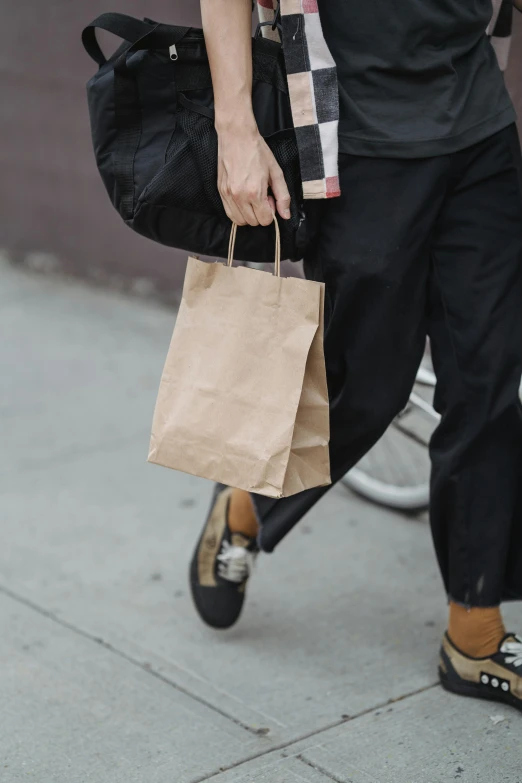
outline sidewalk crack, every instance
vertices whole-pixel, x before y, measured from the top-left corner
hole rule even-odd
[[[282,750],[287,750],[309,739],[319,737],[330,730],[352,722],[385,707],[399,702],[434,689],[441,686],[437,681],[428,685],[397,697],[367,708],[353,715],[314,730],[292,739],[253,754],[235,763],[222,767],[209,775],[192,779],[189,783],[210,783],[222,773],[236,769],[247,763],[264,757]],[[299,752],[292,756],[309,766],[315,767]],[[336,783],[344,783],[322,769],[316,769]]]
[[[327,771],[321,766],[313,763],[303,756],[304,755],[299,754],[296,758],[304,764],[331,780],[335,783],[346,783],[339,778],[333,775]]]
[[[108,642],[61,618],[52,612],[0,584],[0,593],[66,629],[100,646],[191,699],[255,736],[259,736],[258,730],[236,718],[158,672],[146,664],[117,648]],[[397,697],[372,706],[350,716],[330,723],[296,737],[256,752],[230,765],[221,767],[215,771],[201,777],[191,779],[190,783],[205,783],[228,771],[236,769],[249,762],[257,760],[276,752],[290,748],[309,739],[319,737],[330,730],[352,722],[387,706],[431,690],[439,686],[438,681]],[[343,783],[324,771],[319,769],[335,783]],[[304,757],[294,754],[300,761],[312,766]]]
[[[149,665],[144,663],[114,646],[105,640],[90,633],[68,621],[61,618],[45,608],[1,585],[0,586],[0,593],[36,612],[42,616],[78,635],[100,646],[169,686],[186,696],[225,718],[255,736],[259,736],[258,729],[252,727],[224,711],[155,670]]]

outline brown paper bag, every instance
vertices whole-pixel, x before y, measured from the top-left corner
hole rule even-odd
[[[189,257],[181,304],[161,381],[153,422],[149,458],[151,462],[260,494],[278,498],[330,483],[329,451],[329,414],[323,344],[324,284],[306,280],[280,277],[279,231],[276,220],[276,259],[275,274],[243,267],[231,267],[237,226],[232,227],[228,264],[203,262]]]

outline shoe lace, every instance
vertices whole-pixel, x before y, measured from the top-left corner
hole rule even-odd
[[[218,573],[221,578],[236,583],[241,583],[247,579],[254,567],[256,554],[241,546],[233,545],[227,541],[223,541],[221,552],[217,555],[218,565]]]
[[[514,665],[516,667],[522,666],[522,639],[517,636],[514,641],[507,641],[503,643],[500,651],[508,657],[504,658],[506,663]]]

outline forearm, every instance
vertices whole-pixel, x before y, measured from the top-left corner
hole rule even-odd
[[[215,112],[215,125],[218,137],[218,188],[227,216],[238,225],[268,225],[272,222],[275,210],[285,219],[290,219],[290,198],[283,173],[269,147],[259,133],[252,108],[252,81],[251,0],[201,0],[203,26],[213,85]]]
[[[251,0],[201,0],[201,8],[206,46],[210,64],[213,85],[215,108],[215,122],[218,133],[237,128],[244,133],[253,132],[257,130],[252,108],[252,63],[251,40]]]

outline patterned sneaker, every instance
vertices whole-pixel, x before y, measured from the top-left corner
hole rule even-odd
[[[503,702],[522,711],[522,638],[508,633],[500,642],[498,652],[491,657],[481,658],[471,658],[457,649],[446,634],[443,640],[440,655],[439,674],[442,686],[448,690],[462,695]]]
[[[215,628],[223,629],[231,627],[239,618],[244,602],[246,585],[254,564],[258,551],[256,539],[237,533],[232,533],[228,527],[227,520],[231,489],[218,484],[212,503],[210,511],[194,553],[190,568],[190,583],[193,600],[197,610],[204,622]]]

